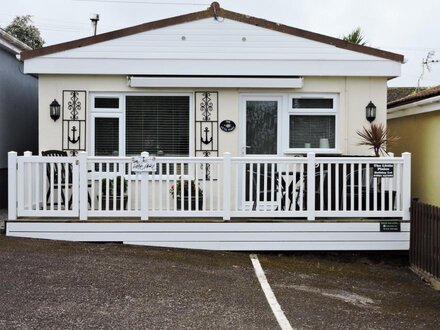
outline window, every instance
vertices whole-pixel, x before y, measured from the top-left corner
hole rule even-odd
[[[189,96],[126,96],[126,155],[132,155],[139,154],[143,151],[147,151],[151,154],[157,155],[158,154],[168,156],[189,156]]]
[[[94,108],[97,109],[119,109],[119,98],[117,97],[95,97],[94,102]]]
[[[92,96],[91,119],[92,117],[90,150],[97,156],[113,156],[138,155],[145,150],[153,155],[176,156],[189,156],[190,136],[190,95],[101,95],[97,94]]]
[[[94,128],[94,154],[97,156],[119,156],[119,118],[101,118],[97,117],[99,118],[95,118]]]
[[[336,135],[337,121],[336,96],[302,95],[296,95],[291,98],[291,107],[288,112],[288,151],[296,151],[317,149],[322,152],[323,151],[331,152],[336,150],[337,142]]]

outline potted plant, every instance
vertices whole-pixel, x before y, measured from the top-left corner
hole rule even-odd
[[[388,155],[386,147],[398,140],[398,138],[391,135],[389,131],[382,122],[379,124],[373,123],[368,127],[364,127],[356,132],[360,139],[359,145],[367,146],[374,151],[376,157],[378,157],[382,154],[383,155]]]
[[[118,175],[116,178],[108,178],[109,185],[108,189],[109,197],[109,206],[108,210],[113,210],[113,202],[116,198],[116,210],[126,209],[128,196],[126,195],[127,189],[127,180]],[[102,182],[101,186],[102,198],[102,209],[104,210],[106,209],[107,191],[107,180],[108,179],[104,178],[100,181]],[[121,186],[123,183],[123,198],[121,198]],[[116,195],[114,196],[115,181],[116,183]],[[122,209],[122,199],[124,204]]]
[[[360,139],[359,145],[363,146],[367,146],[374,151],[375,157],[386,156],[384,155],[390,156],[386,150],[387,146],[391,145],[399,139],[398,137],[392,135],[383,123],[375,124],[377,123],[372,123],[367,127],[363,127],[362,130],[356,132]],[[378,209],[382,208],[381,202],[382,200],[381,183],[381,178],[377,178],[377,205]],[[385,202],[384,209],[389,209],[389,193],[387,190],[384,197]],[[370,185],[370,195],[374,194],[374,188]],[[373,203],[373,199],[370,199],[370,209],[372,209],[374,205]],[[392,191],[392,199],[394,202],[396,192]],[[364,205],[367,202],[363,201]],[[372,179],[372,175],[370,178]]]
[[[180,210],[182,209],[182,184],[183,186],[183,210],[189,210],[189,195],[191,191],[191,210],[196,210],[196,203],[198,203],[198,209],[201,210],[203,205],[203,190],[196,184],[194,180],[185,180],[180,177],[176,184],[177,185],[172,185],[170,189],[170,193],[174,199],[176,198],[177,209]],[[196,197],[197,192],[198,190],[198,200],[196,200],[197,196]]]

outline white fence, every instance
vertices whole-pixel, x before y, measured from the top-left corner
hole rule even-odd
[[[316,157],[312,152],[305,157],[232,157],[228,152],[222,157],[184,157],[156,157],[157,164],[155,173],[133,173],[131,157],[88,157],[85,152],[76,157],[51,157],[33,156],[29,153],[19,157],[15,152],[9,152],[9,219],[14,220],[18,217],[79,217],[81,221],[91,217],[138,217],[145,221],[150,217],[216,217],[228,220],[232,217],[260,217],[305,218],[313,220],[317,217],[333,218],[354,217],[364,218],[373,217],[398,217],[409,221],[410,193],[410,154],[406,153],[401,157]],[[387,172],[380,174],[380,164],[384,164]]]

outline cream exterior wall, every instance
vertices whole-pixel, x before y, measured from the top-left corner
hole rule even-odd
[[[232,132],[227,133],[219,130],[219,154],[229,151],[234,156],[240,155],[239,144],[239,133],[240,127],[239,116],[240,94],[245,93],[279,94],[298,93],[333,93],[339,96],[337,127],[338,133],[337,152],[343,154],[372,154],[369,150],[364,147],[356,146],[359,140],[355,131],[361,129],[363,125],[369,125],[365,117],[365,107],[371,99],[377,107],[377,117],[376,122],[386,123],[386,105],[387,79],[382,77],[371,78],[355,77],[305,77],[303,89],[236,89],[232,88],[224,89],[211,89],[219,92],[219,123],[223,120],[228,119],[232,120],[237,124],[237,128]],[[87,90],[87,106],[88,118],[87,125],[90,123],[89,96],[91,92],[117,92],[144,93],[151,92],[164,93],[200,91],[204,88],[184,89],[152,89],[132,88],[128,87],[126,76],[64,75],[47,75],[39,74],[39,150],[62,149],[62,118],[55,122],[49,117],[49,105],[55,97],[61,104],[63,90]],[[90,131],[89,125],[87,127],[87,135]],[[87,136],[87,146],[89,143],[89,136]],[[194,111],[194,104],[191,110]]]
[[[412,156],[412,174],[412,197],[419,198],[422,202],[435,205],[440,206],[440,170],[439,172],[440,154],[438,144],[440,140],[440,103],[437,103],[438,110],[432,112],[407,116],[388,120],[388,125],[392,134],[401,138],[396,143],[390,146],[390,150],[394,152],[397,157],[403,152],[411,152]],[[418,110],[414,107],[407,107],[411,110]]]

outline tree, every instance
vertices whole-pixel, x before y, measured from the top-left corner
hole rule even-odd
[[[364,41],[364,37],[363,35],[360,27],[357,27],[357,28],[347,35],[342,37],[343,40],[348,42],[364,46],[366,45],[366,42]]]
[[[31,15],[26,15],[22,16],[16,16],[12,22],[5,28],[5,31],[24,43],[33,49],[40,48],[44,45],[44,41],[41,36],[39,29],[32,24]]]

